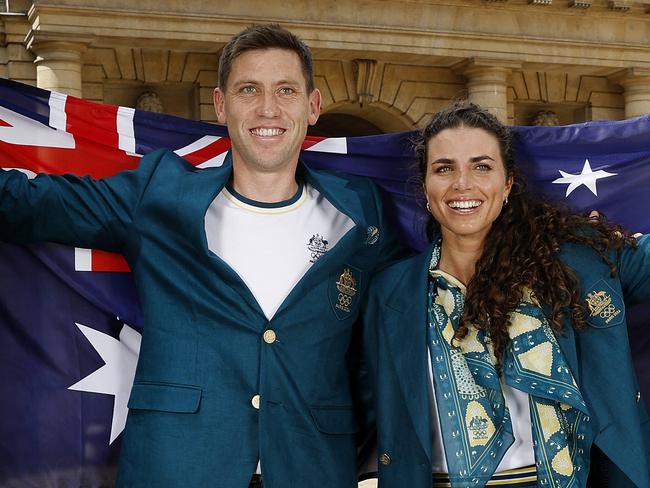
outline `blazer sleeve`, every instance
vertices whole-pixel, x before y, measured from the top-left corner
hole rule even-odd
[[[0,172],[0,240],[9,242],[22,243],[38,241],[51,241],[80,247],[95,248],[118,252],[123,248],[137,214],[138,205],[155,169],[166,152],[161,149],[142,158],[137,169],[121,172],[113,176],[96,180],[87,176],[40,174],[31,180],[19,171],[13,170]]]
[[[627,305],[631,305],[650,302],[650,234],[639,237],[638,242],[638,246],[636,249],[626,248],[620,252],[618,262],[618,269],[625,301]]]

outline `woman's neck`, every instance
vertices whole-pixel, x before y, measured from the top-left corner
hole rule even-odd
[[[439,269],[455,277],[466,286],[473,277],[475,273],[475,267],[483,251],[484,243],[484,238],[475,238],[464,236],[447,236],[443,235],[440,261],[438,265]]]

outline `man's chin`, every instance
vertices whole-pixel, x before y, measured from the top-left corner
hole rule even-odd
[[[250,160],[246,163],[249,167],[257,169],[259,171],[270,173],[278,171],[289,166],[295,165],[297,161],[297,155],[295,158],[265,155],[255,157],[254,160]]]
[[[296,165],[299,157],[299,151],[289,153],[285,151],[279,152],[264,151],[256,154],[254,157],[249,160],[252,164],[252,165],[269,172],[290,166]]]

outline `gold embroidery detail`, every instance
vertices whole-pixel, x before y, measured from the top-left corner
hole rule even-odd
[[[338,297],[338,302],[335,307],[347,313],[351,312],[349,306],[352,304],[352,299],[355,295],[357,291],[357,283],[349,268],[345,268],[336,283],[336,287],[339,292]]]
[[[598,316],[604,319],[605,323],[609,323],[615,317],[620,314],[621,310],[616,308],[612,303],[611,296],[604,291],[601,290],[588,293],[586,299],[592,317]]]

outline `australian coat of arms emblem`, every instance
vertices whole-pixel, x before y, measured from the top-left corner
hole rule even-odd
[[[328,245],[328,241],[319,234],[314,234],[309,240],[307,247],[311,253],[311,257],[310,262],[315,263],[327,250]]]
[[[620,314],[620,310],[618,310],[612,302],[611,296],[604,291],[595,291],[588,293],[586,300],[592,317],[594,316],[598,316],[605,320],[605,323],[609,323],[613,319]]]
[[[350,312],[350,306],[357,291],[357,284],[352,272],[349,268],[345,268],[336,283],[336,287],[339,292],[338,295],[338,302],[336,305],[337,308],[345,312]]]

